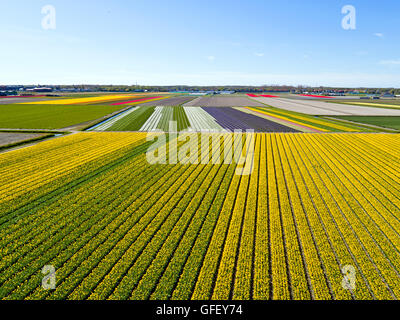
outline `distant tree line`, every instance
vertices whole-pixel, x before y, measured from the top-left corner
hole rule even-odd
[[[257,93],[268,92],[304,92],[327,93],[350,93],[348,92],[371,94],[382,94],[386,93],[395,94],[400,94],[400,88],[355,88],[319,87],[297,86],[282,86],[276,85],[254,86],[186,86],[182,85],[166,86],[129,86],[107,85],[108,86],[100,85],[79,85],[77,86],[57,86],[58,89],[69,88],[94,91],[115,92],[132,92],[139,91],[162,92],[168,92],[175,91],[179,92],[186,91],[228,91]]]
[[[240,93],[284,92],[300,93],[304,92],[317,93],[348,93],[350,92],[364,94],[383,94],[387,93],[391,94],[400,95],[400,88],[356,88],[320,87],[298,86],[273,85],[253,86],[187,86],[183,85],[165,86],[146,86],[134,85],[130,86],[124,85],[43,85],[46,87],[50,87],[57,91],[63,90],[78,91],[78,92],[85,91],[91,92],[95,91],[104,92],[141,92],[145,91],[154,92],[168,92],[175,91],[179,92],[218,91],[234,91]],[[0,90],[18,89],[22,88],[26,89],[39,86],[40,85],[30,86],[0,86]]]

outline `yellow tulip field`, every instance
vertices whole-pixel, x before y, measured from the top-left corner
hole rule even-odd
[[[36,145],[0,154],[0,299],[168,299],[221,300],[314,299],[318,300],[343,299],[400,299],[400,135],[396,134],[310,133],[255,133],[251,174],[237,174],[239,164],[202,162],[203,154],[189,163],[151,164],[145,159],[149,144],[144,133],[81,132],[40,143]],[[42,286],[42,268],[46,265],[54,266],[56,273],[56,286],[54,290],[44,290]],[[181,143],[168,145],[170,152],[181,147]]]

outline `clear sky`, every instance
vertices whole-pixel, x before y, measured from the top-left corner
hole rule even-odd
[[[200,1],[188,0],[45,0],[2,0],[0,4],[0,84],[115,84],[168,85],[180,84],[195,85],[259,85],[268,84],[391,87],[400,87],[400,0],[351,0],[347,1],[331,0],[318,1],[312,0],[204,0]],[[346,5],[352,5],[356,10],[356,30],[346,30],[342,28],[342,8]],[[42,21],[45,16],[41,11],[44,5],[52,5],[56,10],[56,28],[48,30],[42,28]]]

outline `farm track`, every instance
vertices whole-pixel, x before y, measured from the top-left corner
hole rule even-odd
[[[237,175],[242,169],[236,164],[215,164],[203,162],[209,155],[189,155],[188,164],[147,164],[145,153],[149,145],[145,133],[102,133],[86,132],[63,137],[0,155],[0,227],[2,234],[0,241],[0,299],[155,299],[306,299],[327,300],[398,299],[400,295],[400,190],[400,136],[390,134],[340,134],[254,133],[254,148],[247,149],[247,161],[252,161],[252,175]],[[160,110],[157,125],[164,126],[167,119],[176,119],[180,128],[189,125],[191,118],[184,118],[182,108]],[[57,277],[57,289],[49,292],[41,288],[43,265],[55,265]],[[342,286],[342,267],[351,265],[356,271],[356,289],[350,291]],[[208,149],[215,153],[217,139],[213,139]],[[183,143],[168,145],[172,152]],[[239,148],[239,140],[234,139],[233,150]],[[195,140],[190,140],[190,148],[197,148]],[[227,133],[215,133],[216,137],[227,137]],[[198,134],[188,133],[192,138]]]

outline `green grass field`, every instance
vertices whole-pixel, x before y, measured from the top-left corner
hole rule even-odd
[[[362,100],[359,99],[355,100],[331,100],[326,102],[331,103],[338,103],[342,104],[355,105],[367,107],[381,108],[390,109],[397,109],[397,111],[400,107],[400,100],[398,99],[388,99],[374,100],[370,99]]]
[[[173,120],[177,122],[177,126],[179,132],[180,131],[187,129],[189,126],[190,128],[190,123],[185,112],[183,107],[181,106],[175,106],[173,110]]]
[[[378,126],[382,127],[395,129],[400,130],[400,117],[390,116],[337,116],[334,118],[337,118],[350,121],[357,122],[365,124]]]
[[[132,113],[126,116],[117,122],[106,131],[138,131],[152,114],[154,111],[155,107],[139,107],[139,109]]]
[[[124,108],[126,106],[99,106],[63,105],[36,105],[13,104],[9,105],[0,105],[0,128],[47,129],[56,129],[63,128],[82,123],[94,120],[107,115]]]
[[[124,117],[118,121],[105,131],[139,131],[147,120],[153,113],[156,107],[145,106],[141,106],[135,111]],[[162,116],[158,125],[158,129],[165,131],[169,131],[169,125],[170,121],[177,121],[177,130],[181,131],[188,128],[190,124],[185,112],[182,106],[168,106],[164,107]]]

